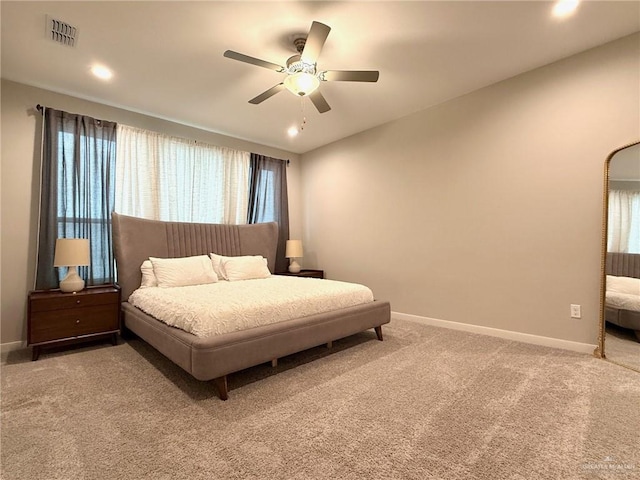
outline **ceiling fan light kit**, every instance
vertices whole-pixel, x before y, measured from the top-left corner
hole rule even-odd
[[[308,95],[318,88],[320,84],[318,77],[312,74],[304,72],[299,72],[285,77],[284,83],[285,87],[291,92],[299,96],[304,96]]]
[[[224,52],[225,57],[287,74],[283,81],[250,100],[249,103],[258,104],[285,89],[300,97],[308,96],[318,111],[323,114],[331,109],[331,108],[318,89],[321,81],[341,81],[376,82],[379,77],[379,71],[317,71],[317,60],[331,28],[326,25],[313,21],[307,38],[296,38],[293,43],[299,54],[289,58],[286,63],[286,67],[242,54],[229,50]]]

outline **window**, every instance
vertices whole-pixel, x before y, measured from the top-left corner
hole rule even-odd
[[[89,238],[91,248],[91,265],[78,270],[88,285],[115,282],[115,271],[112,248],[111,211],[121,213],[153,220],[236,224],[275,221],[280,225],[280,243],[284,244],[288,236],[288,220],[286,182],[286,162],[280,160],[184,139],[46,108],[43,117],[43,143],[40,223],[36,289],[56,288],[65,271],[57,272],[53,265],[56,238]],[[283,247],[278,245],[278,261],[286,262]]]
[[[113,282],[115,277],[111,239],[110,215],[114,204],[116,128],[115,123],[100,120],[47,108],[44,113],[40,224],[36,289],[56,288],[66,271],[53,268],[56,238],[86,238],[90,240],[91,260],[89,267],[81,267],[80,273],[89,285]]]
[[[250,154],[153,132],[119,124],[118,129],[117,162],[117,177],[115,210],[119,213],[153,220],[237,224],[245,223],[248,204]]]
[[[264,193],[263,201],[259,203],[262,209],[260,216],[260,222],[272,222],[277,221],[275,211],[276,207],[275,198],[275,185],[274,172],[270,170],[264,170],[259,172],[257,180],[258,184],[258,190]]]
[[[607,247],[609,252],[640,253],[640,191],[611,190],[609,196],[608,237],[608,243]]]
[[[249,207],[247,213],[247,223],[276,222],[279,226],[279,231],[275,270],[277,272],[285,271],[288,263],[285,254],[286,241],[289,237],[288,202],[286,170],[287,162],[283,160],[267,157],[252,152],[251,157],[251,181],[249,191]]]

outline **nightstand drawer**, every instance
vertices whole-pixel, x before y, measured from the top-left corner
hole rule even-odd
[[[120,328],[120,288],[113,284],[90,286],[76,293],[65,293],[57,289],[49,290],[39,290],[30,292],[28,297],[27,344],[33,347],[32,360],[38,360],[41,348],[46,348],[110,337],[113,344],[117,345],[117,338]]]
[[[101,305],[117,305],[119,300],[119,292],[116,290],[97,294],[83,294],[82,292],[77,294],[65,294],[53,296],[43,296],[39,298],[32,298],[31,303],[31,309],[32,313],[48,311],[87,307]]]
[[[119,330],[118,312],[119,306],[117,301],[111,304],[61,310],[42,311],[36,312],[32,311],[29,344],[41,343],[55,340],[111,331]]]

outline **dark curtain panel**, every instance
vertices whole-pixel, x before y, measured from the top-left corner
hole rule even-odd
[[[279,224],[279,233],[275,272],[287,271],[288,262],[285,256],[286,242],[289,238],[289,226],[288,203],[286,170],[287,166],[286,160],[277,159],[251,153],[250,160],[250,182],[248,216],[247,223],[259,223],[275,221]]]
[[[89,238],[91,247],[91,262],[89,267],[80,267],[78,271],[88,285],[115,282],[115,276],[111,236],[111,212],[114,206],[115,184],[116,124],[49,108],[44,109],[38,252],[36,279],[36,289],[48,289],[57,287],[60,279],[66,274],[66,269],[53,267],[56,238]]]

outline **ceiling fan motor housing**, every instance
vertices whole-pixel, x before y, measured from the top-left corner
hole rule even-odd
[[[306,37],[301,37],[293,40],[293,43],[295,47],[299,54],[303,54],[302,53],[306,44]]]
[[[301,59],[301,55],[294,55],[288,59],[286,63],[287,67],[287,73],[292,74],[301,72],[308,73],[314,75],[316,74],[316,68],[315,64],[304,63]]]

